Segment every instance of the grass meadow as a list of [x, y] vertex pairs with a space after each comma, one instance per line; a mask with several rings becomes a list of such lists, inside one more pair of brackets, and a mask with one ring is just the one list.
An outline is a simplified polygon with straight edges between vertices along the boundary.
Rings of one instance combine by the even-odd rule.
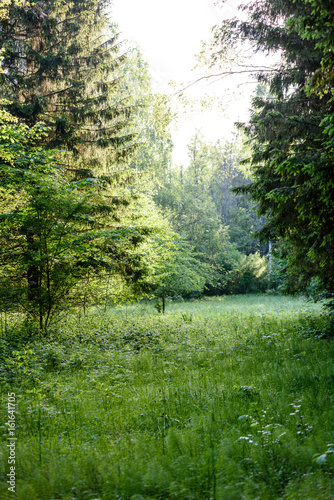
[[[271, 499], [329, 500], [334, 498], [334, 344], [326, 334], [326, 319], [319, 304], [308, 303], [305, 299], [268, 295], [232, 296], [168, 304], [165, 316], [158, 314], [152, 305], [141, 304], [112, 309], [106, 312], [92, 311], [85, 316], [68, 316], [53, 328], [47, 339], [37, 340], [11, 322], [2, 328], [0, 377], [2, 388], [1, 413], [0, 499], [26, 500], [107, 500], [210, 499], [214, 500]], [[8, 490], [8, 393], [14, 393], [16, 406], [15, 423], [15, 493]]]

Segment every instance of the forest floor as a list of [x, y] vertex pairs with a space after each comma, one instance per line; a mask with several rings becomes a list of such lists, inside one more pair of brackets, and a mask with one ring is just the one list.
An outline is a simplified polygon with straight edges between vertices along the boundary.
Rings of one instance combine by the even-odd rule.
[[0, 379], [2, 387], [1, 416], [0, 499], [97, 500], [210, 499], [214, 500], [271, 499], [330, 500], [334, 497], [334, 342], [325, 336], [326, 318], [320, 306], [304, 299], [269, 295], [223, 297], [168, 304], [166, 315], [158, 314], [151, 305], [134, 305], [110, 310], [105, 313], [94, 311], [84, 317], [69, 316], [52, 330], [47, 339], [23, 341], [24, 332], [7, 324], [7, 333], [2, 332]]

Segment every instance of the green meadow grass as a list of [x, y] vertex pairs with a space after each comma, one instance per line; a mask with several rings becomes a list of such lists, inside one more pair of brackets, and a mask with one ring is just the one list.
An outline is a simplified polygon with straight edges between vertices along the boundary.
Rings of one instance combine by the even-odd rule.
[[[0, 498], [25, 500], [46, 499], [60, 500], [247, 499], [273, 499], [328, 500], [334, 498], [334, 343], [321, 335], [326, 329], [326, 320], [319, 305], [308, 303], [304, 299], [268, 295], [217, 298], [168, 304], [166, 316], [158, 315], [151, 304], [142, 304], [112, 309], [105, 313], [94, 311], [83, 317], [69, 317], [57, 325], [46, 340], [20, 345], [22, 334], [14, 329], [2, 337], [2, 425]], [[16, 495], [8, 491], [7, 400], [7, 392], [15, 392], [17, 403], [16, 428]]]

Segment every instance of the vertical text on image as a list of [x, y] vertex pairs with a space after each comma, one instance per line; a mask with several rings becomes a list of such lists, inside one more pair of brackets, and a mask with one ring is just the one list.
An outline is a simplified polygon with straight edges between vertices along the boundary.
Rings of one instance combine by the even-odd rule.
[[16, 481], [16, 438], [15, 434], [16, 430], [16, 394], [12, 392], [8, 394], [7, 406], [8, 418], [8, 423], [7, 421], [8, 429], [8, 458], [9, 472], [7, 475], [8, 479], [7, 482], [9, 485], [8, 490], [15, 493]]

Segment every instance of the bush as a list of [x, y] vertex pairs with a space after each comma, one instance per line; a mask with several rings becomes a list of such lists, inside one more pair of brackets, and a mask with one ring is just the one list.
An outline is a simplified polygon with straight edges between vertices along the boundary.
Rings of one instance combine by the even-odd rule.
[[268, 269], [266, 257], [261, 257], [258, 252], [247, 256], [234, 249], [225, 254], [220, 255], [216, 267], [216, 283], [212, 286], [208, 286], [209, 294], [215, 294], [219, 295], [226, 294], [237, 294], [258, 293], [266, 291], [267, 285]]

